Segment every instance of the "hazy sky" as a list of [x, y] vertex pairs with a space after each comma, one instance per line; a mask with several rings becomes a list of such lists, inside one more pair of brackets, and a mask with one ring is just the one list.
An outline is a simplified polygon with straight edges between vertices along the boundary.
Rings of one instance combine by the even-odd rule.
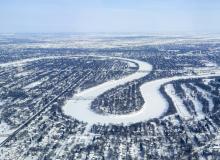
[[159, 33], [165, 33], [169, 32], [180, 33], [220, 33], [220, 0], [0, 0], [0, 32], [136, 32]]

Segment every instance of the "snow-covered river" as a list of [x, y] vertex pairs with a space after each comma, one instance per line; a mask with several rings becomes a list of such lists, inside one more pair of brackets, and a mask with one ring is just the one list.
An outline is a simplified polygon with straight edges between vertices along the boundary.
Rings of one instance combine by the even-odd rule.
[[[146, 71], [144, 72], [137, 72], [125, 77], [118, 80], [114, 80], [106, 82], [97, 86], [87, 89], [74, 95], [73, 98], [67, 101], [63, 108], [64, 113], [77, 119], [86, 122], [90, 124], [94, 124], [98, 123], [103, 124], [120, 124], [122, 123], [126, 125], [133, 123], [144, 121], [148, 120], [152, 118], [158, 118], [166, 112], [168, 108], [168, 103], [159, 90], [161, 85], [162, 85], [173, 80], [187, 79], [192, 78], [200, 78], [204, 77], [220, 75], [220, 72], [198, 75], [182, 76], [178, 76], [167, 78], [159, 79], [144, 83], [140, 88], [141, 93], [145, 102], [141, 109], [139, 111], [123, 115], [111, 115], [113, 114], [104, 115], [98, 114], [92, 111], [90, 108], [92, 101], [97, 97], [110, 89], [114, 88], [118, 86], [142, 77], [146, 76], [152, 68], [150, 64], [146, 62], [136, 60], [121, 58], [119, 59], [132, 62], [139, 64], [139, 71]], [[83, 96], [83, 99], [78, 98]]]
[[[95, 99], [97, 97], [107, 91], [120, 85], [122, 85], [126, 83], [145, 76], [150, 73], [151, 69], [152, 71], [152, 66], [148, 63], [142, 61], [123, 58], [115, 58], [125, 61], [132, 62], [138, 64], [139, 67], [138, 72], [132, 73], [134, 74], [129, 75], [117, 80], [112, 80], [101, 84], [91, 88], [85, 90], [74, 95], [71, 99], [66, 102], [63, 108], [64, 113], [77, 119], [91, 124], [98, 123], [104, 124], [113, 123], [128, 123], [137, 122], [139, 114], [137, 114], [137, 112], [125, 115], [104, 115], [98, 114], [94, 112], [90, 109], [91, 104]], [[82, 99], [78, 97], [83, 97], [83, 99]], [[146, 93], [145, 91], [141, 94]]]

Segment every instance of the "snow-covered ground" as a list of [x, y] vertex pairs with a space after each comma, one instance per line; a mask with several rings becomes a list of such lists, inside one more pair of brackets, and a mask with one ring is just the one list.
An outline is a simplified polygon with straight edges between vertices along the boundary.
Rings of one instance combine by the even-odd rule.
[[127, 61], [129, 62], [127, 62], [129, 67], [136, 67], [138, 66], [134, 63]]
[[195, 107], [196, 115], [197, 113], [197, 118], [202, 119], [206, 116], [205, 115], [202, 110], [203, 106], [203, 104], [201, 104], [201, 103], [198, 99], [197, 97], [193, 97], [191, 90], [188, 88], [187, 88], [185, 84], [183, 84], [181, 85], [184, 91], [185, 91], [186, 97], [188, 97], [193, 103]]
[[204, 61], [206, 60], [202, 61], [203, 64], [208, 67], [216, 67], [219, 66], [215, 63], [208, 61]]
[[205, 90], [201, 88], [200, 88], [192, 83], [189, 83], [193, 86], [196, 87], [198, 91], [202, 93], [205, 99], [206, 98], [208, 100], [209, 104], [209, 111], [212, 111], [214, 107], [214, 104], [212, 98], [212, 94], [209, 92], [208, 92]]
[[183, 103], [182, 99], [178, 96], [177, 96], [174, 88], [172, 84], [167, 84], [165, 87], [165, 89], [166, 93], [170, 96], [176, 108], [178, 114], [183, 118], [187, 120], [188, 119], [192, 118], [190, 114], [187, 110], [184, 104]]
[[31, 71], [26, 71], [24, 72], [20, 72], [16, 74], [16, 77], [25, 76], [29, 75], [30, 73], [31, 75]]
[[24, 89], [28, 89], [33, 88], [39, 85], [48, 79], [41, 79], [41, 80], [33, 82], [34, 83], [31, 83], [24, 87]]
[[31, 59], [26, 59], [14, 61], [0, 64], [0, 67], [6, 67], [13, 66], [18, 67], [24, 65], [26, 63], [39, 60], [43, 59], [41, 58], [29, 58]]
[[5, 122], [1, 121], [0, 122], [0, 143], [5, 140], [8, 136], [10, 134], [14, 131], [11, 129], [10, 128]]
[[75, 56], [46, 56], [30, 58], [19, 60], [14, 61], [5, 63], [1, 63], [0, 66], [1, 67], [9, 67], [13, 66], [16, 67], [20, 67], [24, 65], [29, 62], [38, 61], [36, 60], [51, 59], [66, 58], [76, 58], [84, 55], [77, 55]]
[[215, 80], [213, 79], [203, 79], [203, 83], [207, 85], [211, 82], [209, 81]]

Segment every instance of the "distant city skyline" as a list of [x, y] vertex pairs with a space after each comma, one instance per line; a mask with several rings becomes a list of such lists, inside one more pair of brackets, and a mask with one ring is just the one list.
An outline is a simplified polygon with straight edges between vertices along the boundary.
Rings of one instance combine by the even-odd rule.
[[216, 0], [209, 1], [205, 0], [126, 0], [82, 0], [78, 1], [74, 0], [9, 0], [0, 2], [0, 33], [37, 33], [42, 32], [46, 33], [73, 32], [98, 32], [96, 33], [104, 32], [108, 33], [121, 32], [139, 32], [159, 34], [165, 33], [194, 34], [199, 33], [203, 34], [220, 33], [220, 1]]

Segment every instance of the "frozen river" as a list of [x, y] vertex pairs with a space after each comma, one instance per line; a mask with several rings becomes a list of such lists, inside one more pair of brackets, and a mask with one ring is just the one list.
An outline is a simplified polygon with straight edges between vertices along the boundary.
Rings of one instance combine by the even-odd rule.
[[[162, 85], [173, 80], [187, 79], [192, 78], [200, 78], [204, 77], [220, 75], [220, 73], [218, 72], [210, 74], [210, 73], [206, 74], [196, 75], [182, 76], [178, 76], [160, 79], [144, 83], [140, 88], [141, 93], [143, 97], [145, 103], [139, 111], [123, 115], [111, 115], [113, 114], [104, 115], [98, 114], [92, 111], [90, 108], [92, 101], [97, 97], [107, 91], [118, 86], [134, 80], [145, 76], [151, 72], [148, 71], [152, 70], [152, 66], [149, 63], [137, 60], [128, 59], [122, 58], [118, 58], [125, 61], [133, 62], [139, 65], [139, 70], [137, 70], [142, 72], [136, 72], [132, 74], [118, 80], [112, 80], [96, 86], [85, 90], [74, 95], [73, 98], [67, 101], [63, 108], [64, 113], [77, 119], [86, 122], [90, 124], [98, 124], [96, 123], [105, 124], [120, 124], [122, 123], [126, 125], [129, 124], [148, 120], [152, 118], [157, 118], [164, 114], [167, 110], [169, 106], [167, 101], [160, 92], [159, 90]], [[83, 96], [83, 99], [78, 98]]]
[[[151, 69], [152, 71], [152, 66], [148, 63], [142, 61], [123, 58], [115, 58], [125, 61], [132, 62], [138, 64], [139, 68], [138, 71], [130, 75], [129, 75], [117, 80], [112, 80], [101, 84], [91, 88], [85, 90], [74, 95], [73, 98], [67, 101], [63, 108], [64, 113], [77, 119], [86, 122], [93, 124], [96, 123], [106, 124], [111, 123], [130, 123], [139, 121], [137, 118], [138, 118], [139, 114], [137, 114], [137, 112], [125, 115], [104, 115], [98, 114], [94, 112], [90, 109], [91, 104], [94, 99], [105, 92], [120, 85], [122, 85], [126, 83], [143, 77], [150, 73]], [[77, 98], [79, 97], [83, 97], [83, 99]]]

